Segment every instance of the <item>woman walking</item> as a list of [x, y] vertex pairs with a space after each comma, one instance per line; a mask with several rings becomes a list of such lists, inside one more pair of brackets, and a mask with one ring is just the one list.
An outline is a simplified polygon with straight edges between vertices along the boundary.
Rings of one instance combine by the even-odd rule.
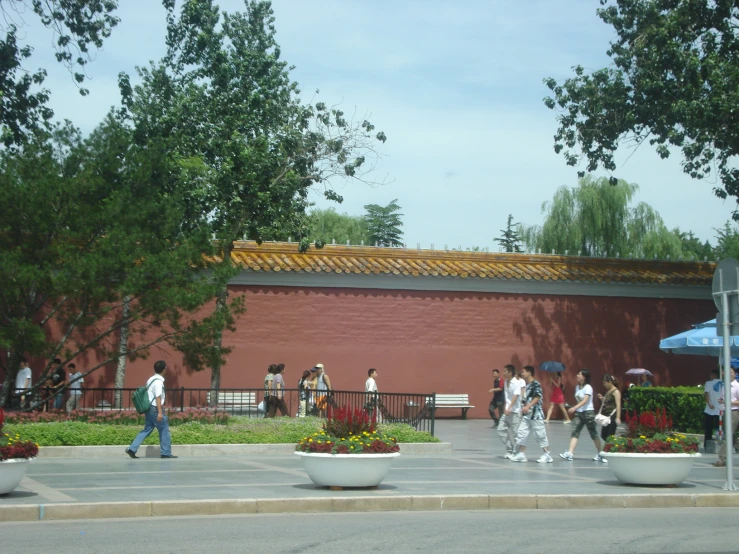
[[575, 389], [575, 397], [577, 404], [568, 410], [569, 414], [574, 416], [574, 424], [568, 450], [560, 454], [561, 458], [569, 461], [573, 460], [575, 450], [582, 428], [587, 427], [589, 434], [595, 445], [597, 454], [592, 460], [601, 461], [601, 443], [597, 433], [594, 410], [593, 399], [593, 390], [590, 384], [591, 378], [589, 369], [581, 369], [576, 376], [578, 384]]
[[553, 408], [556, 404], [563, 413], [565, 419], [564, 424], [570, 424], [571, 422], [566, 410], [563, 390], [564, 388], [561, 372], [557, 372], [557, 379], [550, 377], [550, 382], [552, 386], [552, 393], [550, 403], [545, 421], [545, 423], [549, 423]]
[[311, 384], [311, 370], [305, 370], [298, 384], [299, 400], [298, 417], [306, 417], [308, 414], [308, 408]]
[[[610, 423], [601, 427], [601, 438], [604, 442], [611, 436], [615, 435], [618, 426], [621, 422], [620, 416], [621, 414], [621, 393], [618, 387], [618, 382], [616, 378], [609, 374], [605, 374], [602, 381], [606, 391], [605, 395], [599, 394], [598, 397], [602, 402], [600, 412], [603, 416], [610, 417]], [[599, 457], [601, 462], [606, 463], [605, 452], [600, 452]]]

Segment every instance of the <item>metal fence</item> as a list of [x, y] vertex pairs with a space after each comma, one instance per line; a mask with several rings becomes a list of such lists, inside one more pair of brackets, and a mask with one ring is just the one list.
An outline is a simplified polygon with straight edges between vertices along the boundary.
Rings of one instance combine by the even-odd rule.
[[[196, 389], [184, 388], [165, 388], [165, 407], [170, 410], [181, 411], [193, 409], [221, 410], [233, 415], [264, 417], [270, 415], [300, 417], [308, 415], [325, 418], [332, 408], [344, 407], [364, 411], [379, 422], [408, 424], [419, 430], [434, 433], [436, 394], [432, 393], [369, 393], [358, 391], [312, 391], [302, 392], [297, 389], [283, 389], [282, 402], [273, 398], [265, 399], [265, 389]], [[132, 396], [136, 389], [130, 388], [85, 388], [79, 393], [69, 389], [58, 392], [53, 389], [41, 388], [21, 399], [18, 394], [11, 394], [10, 409], [45, 411], [54, 410], [85, 410], [89, 411], [120, 410], [134, 410]]]

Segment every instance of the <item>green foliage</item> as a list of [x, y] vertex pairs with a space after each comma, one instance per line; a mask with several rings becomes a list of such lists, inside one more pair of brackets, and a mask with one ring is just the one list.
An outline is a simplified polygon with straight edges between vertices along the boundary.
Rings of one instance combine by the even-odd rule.
[[366, 215], [364, 216], [367, 226], [371, 244], [393, 247], [402, 245], [403, 231], [399, 228], [403, 226], [402, 219], [403, 214], [398, 213], [401, 208], [397, 203], [397, 199], [393, 199], [387, 206], [382, 206], [375, 204], [365, 205]]
[[[0, 394], [1, 406], [17, 372], [20, 356], [59, 357], [66, 363], [89, 351], [95, 351], [94, 362], [81, 367], [86, 375], [120, 356], [116, 336], [123, 325], [129, 325], [129, 358], [146, 355], [149, 347], [163, 340], [175, 345], [179, 336], [193, 334], [210, 320], [193, 315], [222, 288], [234, 271], [210, 263], [216, 253], [207, 225], [182, 226], [186, 208], [181, 196], [167, 191], [168, 162], [157, 149], [136, 147], [131, 131], [113, 114], [86, 139], [70, 124], [59, 125], [50, 132], [40, 131], [31, 135], [22, 147], [0, 151], [0, 322], [0, 349], [9, 353], [0, 359], [0, 368], [5, 369], [5, 392]], [[128, 313], [121, 309], [124, 298], [130, 299]], [[47, 333], [51, 326], [59, 333]]]
[[717, 244], [715, 250], [715, 257], [718, 259], [732, 258], [739, 259], [739, 229], [736, 225], [726, 222], [723, 227], [716, 229]]
[[[5, 37], [0, 42], [0, 59], [4, 60], [0, 66], [0, 140], [6, 147], [24, 143], [29, 133], [42, 129], [54, 114], [46, 105], [51, 92], [46, 88], [38, 89], [43, 83], [47, 74], [45, 69], [38, 69], [32, 72], [25, 66], [34, 51], [31, 47], [22, 43], [27, 33], [23, 28], [32, 12], [40, 19], [42, 25], [53, 32], [57, 61], [63, 63], [69, 70], [78, 84], [85, 80], [85, 67], [90, 59], [89, 50], [93, 47], [100, 48], [120, 19], [112, 15], [118, 4], [118, 0], [50, 0], [29, 2], [25, 0], [1, 0], [0, 4], [1, 30], [5, 31]], [[89, 91], [80, 87], [80, 93], [86, 95]]]
[[631, 204], [639, 186], [620, 181], [613, 185], [607, 178], [596, 178], [588, 176], [579, 179], [577, 187], [559, 187], [552, 201], [544, 203], [541, 210], [546, 216], [542, 226], [523, 227], [522, 238], [528, 250], [550, 253], [604, 257], [657, 257], [663, 259], [669, 256], [674, 259], [682, 255], [681, 240], [667, 229], [658, 213], [647, 203]]
[[614, 155], [619, 146], [635, 147], [646, 142], [655, 147], [659, 157], [667, 158], [675, 148], [682, 152], [684, 173], [700, 180], [715, 171], [722, 187], [713, 189], [719, 197], [739, 196], [739, 172], [735, 168], [735, 157], [739, 152], [735, 124], [736, 106], [739, 102], [739, 36], [736, 25], [739, 14], [739, 5], [730, 1], [600, 0], [603, 7], [596, 12], [602, 21], [614, 29], [616, 36], [608, 51], [612, 64], [606, 68], [588, 72], [581, 66], [574, 67], [575, 76], [560, 84], [550, 77], [544, 81], [553, 94], [543, 101], [550, 109], [557, 110], [559, 127], [555, 137], [555, 152], [563, 154], [567, 163], [576, 166], [584, 157], [588, 173], [600, 167], [613, 172], [616, 168]]
[[366, 220], [363, 216], [352, 216], [345, 213], [339, 214], [332, 208], [326, 209], [315, 209], [308, 215], [308, 236], [311, 242], [321, 241], [330, 244], [333, 239], [338, 244], [345, 244], [348, 240], [351, 245], [370, 245], [370, 237]]
[[[223, 266], [232, 267], [231, 254], [236, 240], [274, 240], [302, 237], [296, 248], [304, 251], [311, 244], [305, 218], [310, 190], [322, 185], [326, 199], [341, 202], [341, 198], [330, 185], [334, 178], [363, 180], [374, 165], [367, 161], [376, 158], [375, 144], [387, 140], [369, 121], [348, 119], [341, 109], [328, 107], [325, 103], [303, 104], [297, 83], [291, 80], [289, 64], [281, 59], [281, 51], [276, 39], [275, 19], [269, 1], [245, 0], [243, 12], [223, 13], [213, 0], [183, 1], [178, 11], [174, 1], [167, 0], [167, 50], [164, 59], [138, 71], [141, 83], [133, 87], [125, 73], [118, 78], [125, 111], [137, 144], [166, 154], [167, 173], [163, 173], [169, 193], [181, 198], [185, 206], [181, 224], [188, 229], [206, 226], [215, 240]], [[202, 335], [212, 340], [212, 350], [191, 352], [187, 340], [178, 345], [185, 354], [186, 363], [194, 369], [211, 368], [211, 388], [220, 388], [220, 368], [223, 363], [222, 332], [234, 329], [234, 320], [229, 313], [226, 285], [219, 291], [210, 327], [202, 329]]]
[[[296, 444], [304, 437], [320, 430], [324, 420], [312, 417], [292, 419], [287, 418], [259, 419], [234, 417], [230, 419], [227, 425], [216, 425], [191, 422], [171, 427], [172, 444]], [[26, 439], [37, 443], [41, 446], [85, 446], [108, 445], [128, 445], [142, 428], [138, 425], [125, 425], [95, 424], [79, 422], [64, 422], [60, 423], [8, 424], [5, 431], [10, 434], [19, 433]], [[427, 433], [419, 432], [408, 426], [398, 425], [380, 425], [379, 429], [398, 438], [398, 442], [440, 442]], [[144, 444], [158, 444], [158, 438], [155, 431]]]
[[661, 411], [665, 407], [668, 417], [672, 419], [672, 425], [674, 430], [686, 433], [703, 433], [703, 414], [705, 406], [703, 387], [633, 387], [628, 390], [628, 402], [623, 406], [626, 411], [640, 413]]
[[513, 218], [512, 214], [509, 214], [505, 230], [501, 230], [501, 237], [494, 240], [500, 245], [504, 252], [511, 253], [517, 253], [522, 252], [521, 246], [520, 225], [513, 222]]
[[[679, 228], [676, 228], [672, 231], [680, 241], [683, 257], [689, 260], [695, 260], [699, 261], [708, 260], [712, 260], [716, 257], [717, 253], [708, 241], [701, 243], [699, 239], [694, 235], [692, 231], [686, 232], [681, 232]], [[737, 250], [739, 250], [739, 240], [737, 240]]]

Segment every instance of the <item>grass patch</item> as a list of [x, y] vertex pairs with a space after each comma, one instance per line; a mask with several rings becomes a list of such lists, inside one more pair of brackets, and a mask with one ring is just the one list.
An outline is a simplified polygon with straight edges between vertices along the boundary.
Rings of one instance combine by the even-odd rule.
[[[316, 418], [305, 418], [291, 419], [287, 418], [259, 419], [244, 417], [231, 417], [225, 425], [207, 424], [195, 422], [183, 423], [170, 429], [173, 444], [274, 444], [297, 443], [300, 439], [317, 431], [323, 425], [323, 420]], [[19, 434], [26, 440], [31, 440], [42, 446], [75, 446], [128, 445], [143, 427], [136, 425], [105, 424], [78, 422], [50, 422], [6, 425], [5, 432]], [[379, 425], [384, 431], [393, 436], [401, 443], [420, 442], [429, 443], [441, 441], [428, 433], [417, 431], [409, 425], [397, 424]], [[143, 444], [158, 444], [158, 435], [155, 430]]]

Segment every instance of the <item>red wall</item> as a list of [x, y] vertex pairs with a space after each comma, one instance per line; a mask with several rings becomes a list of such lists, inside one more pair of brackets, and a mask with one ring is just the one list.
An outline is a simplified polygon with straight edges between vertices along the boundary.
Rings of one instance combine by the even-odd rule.
[[[269, 363], [285, 363], [288, 387], [306, 369], [323, 362], [335, 389], [363, 390], [367, 368], [377, 367], [379, 389], [386, 392], [439, 393], [468, 393], [475, 407], [469, 417], [487, 417], [491, 369], [508, 363], [537, 366], [545, 360], [562, 360], [568, 367], [565, 378], [571, 392], [577, 368], [590, 367], [596, 384], [605, 371], [620, 377], [631, 367], [645, 367], [655, 373], [656, 385], [699, 384], [716, 361], [708, 357], [667, 355], [658, 349], [659, 339], [689, 329], [691, 324], [712, 318], [716, 311], [711, 301], [505, 294], [249, 286], [233, 286], [232, 294], [245, 293], [247, 312], [238, 322], [238, 332], [225, 335], [224, 344], [234, 347], [222, 372], [222, 387], [260, 387]], [[180, 358], [155, 350], [148, 359], [128, 364], [126, 387], [140, 386], [156, 359], [167, 358], [172, 369], [167, 376], [168, 386], [208, 388], [210, 372], [194, 373], [183, 367]], [[99, 384], [111, 385], [115, 368], [110, 368], [96, 379]], [[549, 391], [548, 379], [542, 378], [547, 398]]]

